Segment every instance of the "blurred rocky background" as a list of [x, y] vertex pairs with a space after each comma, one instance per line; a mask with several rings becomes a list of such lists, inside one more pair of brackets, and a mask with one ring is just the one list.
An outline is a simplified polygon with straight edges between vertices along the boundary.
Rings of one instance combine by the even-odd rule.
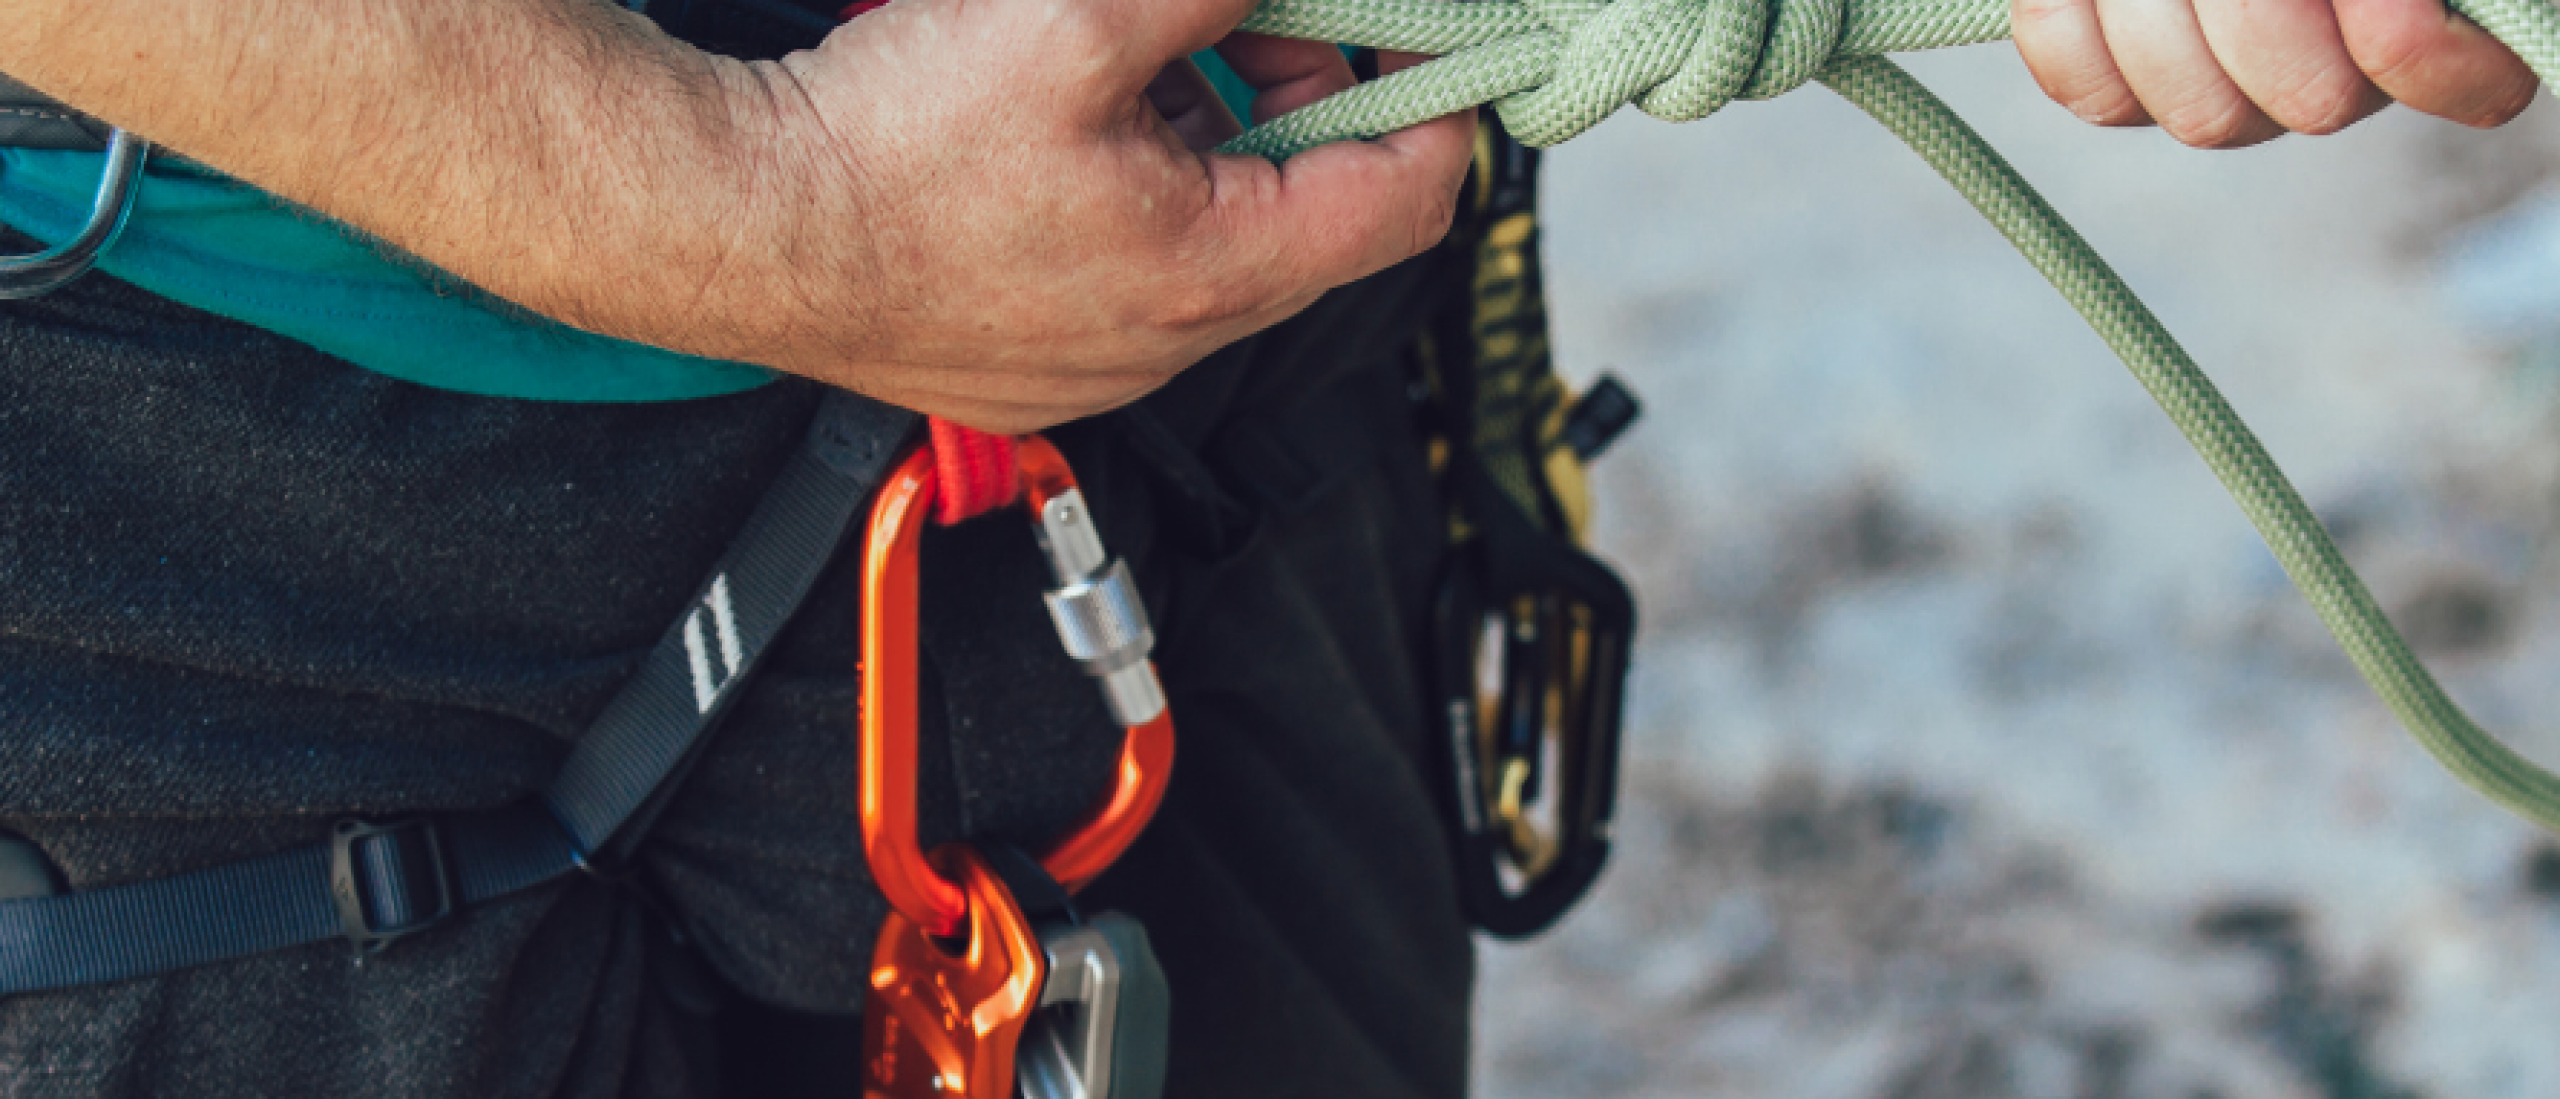
[[[1616, 858], [1592, 899], [1543, 940], [1484, 946], [1478, 1081], [1488, 1099], [1686, 1096], [1810, 1099], [2541, 1099], [2560, 1097], [2560, 848], [2446, 778], [2368, 694], [2202, 465], [2075, 315], [1925, 166], [1852, 108], [1811, 88], [1682, 127], [1625, 114], [1549, 159], [1546, 243], [1561, 363], [1572, 377], [1617, 371], [1647, 400], [1647, 419], [1600, 466], [1602, 546], [1645, 598]], [[2015, 161], [2152, 303], [2247, 415], [2459, 698], [2521, 751], [2560, 761], [2560, 108], [2544, 102], [2508, 129], [2480, 134], [2393, 109], [2339, 137], [2201, 154], [2150, 131], [2094, 131], [2043, 99], [2006, 45], [1913, 57], [1909, 64]]]

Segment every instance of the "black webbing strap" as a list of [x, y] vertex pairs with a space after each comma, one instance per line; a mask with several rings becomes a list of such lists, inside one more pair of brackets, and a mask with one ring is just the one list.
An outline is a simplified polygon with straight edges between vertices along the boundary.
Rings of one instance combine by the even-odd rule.
[[1355, 371], [1293, 404], [1247, 417], [1222, 429], [1204, 448], [1203, 459], [1250, 504], [1282, 516], [1298, 511], [1347, 478], [1359, 475], [1379, 459], [1387, 440], [1411, 435], [1415, 407], [1407, 396], [1404, 374], [1394, 369], [1376, 368]]
[[684, 611], [576, 744], [549, 788], [533, 801], [489, 812], [337, 823], [330, 842], [170, 877], [83, 892], [0, 901], [0, 995], [140, 977], [342, 936], [369, 950], [444, 923], [466, 907], [624, 858], [701, 748], [743, 681], [808, 593], [916, 422], [912, 413], [831, 391], [821, 403], [809, 433]]

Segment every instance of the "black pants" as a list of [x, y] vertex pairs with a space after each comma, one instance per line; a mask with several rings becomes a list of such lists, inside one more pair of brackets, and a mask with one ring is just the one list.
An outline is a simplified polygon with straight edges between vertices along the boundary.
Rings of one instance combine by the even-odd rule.
[[[0, 825], [39, 846], [71, 888], [95, 888], [319, 841], [334, 818], [495, 807], [536, 791], [589, 718], [684, 603], [806, 423], [816, 390], [797, 381], [712, 400], [640, 406], [538, 404], [437, 392], [370, 374], [305, 348], [94, 276], [47, 300], [0, 305]], [[1148, 401], [1143, 446], [1118, 416], [1056, 432], [1151, 596], [1181, 745], [1171, 793], [1153, 828], [1089, 897], [1145, 919], [1174, 985], [1173, 1096], [1454, 1096], [1463, 1092], [1470, 947], [1426, 785], [1414, 642], [1442, 539], [1439, 507], [1398, 379], [1416, 317], [1450, 280], [1428, 258], [1336, 294], [1299, 319], [1213, 357]], [[369, 959], [331, 942], [134, 982], [0, 999], [0, 1095], [93, 1096], [662, 1096], [852, 1094], [856, 1012], [881, 903], [865, 873], [855, 828], [856, 581], [842, 555], [652, 835], [630, 880], [561, 884], [491, 906]], [[1038, 842], [1081, 813], [1104, 783], [1116, 733], [1052, 641], [1034, 595], [1043, 578], [1023, 523], [1001, 516], [930, 534], [926, 561], [927, 831]], [[1264, 416], [1324, 392], [1366, 392], [1364, 444], [1310, 490], [1241, 507], [1214, 463], [1185, 465]]]

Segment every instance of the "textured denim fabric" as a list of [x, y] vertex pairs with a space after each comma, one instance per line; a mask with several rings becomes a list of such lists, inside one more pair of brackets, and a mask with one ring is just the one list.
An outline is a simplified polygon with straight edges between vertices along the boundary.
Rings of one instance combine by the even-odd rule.
[[[816, 396], [806, 382], [668, 405], [549, 405], [440, 392], [370, 374], [301, 346], [92, 276], [53, 298], [0, 305], [0, 827], [32, 839], [74, 889], [96, 887], [320, 841], [334, 818], [493, 807], [529, 794], [678, 610], [798, 438]], [[0, 1000], [0, 1095], [481, 1097], [850, 1094], [855, 1012], [878, 914], [854, 828], [857, 575], [841, 555], [655, 831], [631, 880], [545, 887], [363, 960], [334, 942], [133, 982]], [[1056, 432], [1158, 611], [1161, 659], [1181, 735], [1174, 785], [1159, 822], [1092, 896], [1145, 918], [1176, 988], [1173, 1096], [1455, 1096], [1463, 1091], [1470, 954], [1427, 784], [1414, 648], [1441, 539], [1438, 506], [1413, 432], [1385, 441], [1370, 471], [1214, 554], [1174, 536], [1184, 506], [1107, 418]], [[1001, 516], [928, 535], [925, 594], [927, 837], [1001, 836], [1034, 846], [1081, 814], [1105, 783], [1118, 734], [1055, 643], [1035, 597], [1046, 576], [1022, 523]], [[1185, 444], [1205, 445], [1239, 415], [1380, 370], [1391, 402], [1420, 302], [1451, 281], [1421, 261], [1329, 297], [1306, 316], [1213, 357], [1146, 402]]]

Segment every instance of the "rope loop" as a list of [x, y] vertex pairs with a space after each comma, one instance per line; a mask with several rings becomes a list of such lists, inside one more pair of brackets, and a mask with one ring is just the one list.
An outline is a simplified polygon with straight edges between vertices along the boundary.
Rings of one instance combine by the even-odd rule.
[[[2231, 493], [2370, 686], [2447, 770], [2498, 804], [2560, 833], [2560, 776], [2505, 746], [2463, 713], [2401, 637], [2294, 487], [2192, 359], [2114, 272], [1987, 142], [1882, 53], [1984, 42], [2009, 35], [2008, 0], [1262, 0], [1246, 30], [1446, 55], [1311, 103], [1229, 141], [1221, 150], [1281, 160], [1329, 141], [1378, 136], [1475, 104], [1493, 102], [1515, 138], [1541, 148], [1575, 137], [1629, 102], [1668, 121], [1698, 120], [1737, 98], [1768, 98], [1817, 78], [1900, 136], [2015, 244], [2111, 346]], [[2551, 0], [2448, 0], [2448, 6], [2512, 48], [2547, 82], [2560, 86], [2560, 7]]]
[[[1346, 90], [1256, 127], [1222, 146], [1220, 151], [1282, 160], [1326, 142], [1375, 137], [1469, 106], [1493, 102], [1513, 137], [1545, 148], [1575, 137], [1629, 102], [1665, 120], [1700, 119], [1736, 99], [1773, 99], [1848, 60], [1900, 50], [1943, 47], [2007, 37], [2009, 0], [1285, 0], [1262, 0], [1240, 29], [1260, 33], [1438, 54], [1441, 58]], [[2549, 0], [2504, 0], [2511, 3], [2548, 5]]]
[[1552, 76], [1538, 86], [1503, 98], [1496, 104], [1506, 128], [1523, 143], [1543, 148], [1569, 140], [1629, 103], [1668, 121], [1697, 121], [1737, 99], [1768, 99], [1804, 85], [1829, 64], [1841, 40], [1847, 6], [1845, 0], [1525, 0], [1559, 42]]

